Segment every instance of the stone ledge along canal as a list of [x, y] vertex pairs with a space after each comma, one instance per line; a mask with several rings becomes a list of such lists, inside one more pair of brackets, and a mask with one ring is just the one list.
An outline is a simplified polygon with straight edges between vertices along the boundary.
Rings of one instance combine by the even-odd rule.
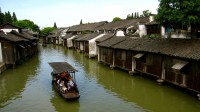
[[[15, 69], [8, 69], [1, 74], [0, 75], [0, 112], [70, 112], [199, 112], [200, 108], [200, 101], [197, 100], [197, 98], [183, 91], [167, 85], [159, 86], [155, 80], [151, 80], [145, 77], [137, 76], [131, 76], [125, 71], [120, 70], [116, 69], [111, 69], [107, 66], [98, 62], [97, 59], [90, 59], [83, 54], [75, 51], [71, 49], [64, 48], [60, 46], [49, 45], [46, 47], [39, 46], [40, 53], [22, 64], [17, 66]], [[81, 96], [78, 100], [70, 102], [63, 99], [54, 89], [51, 84], [51, 75], [52, 68], [48, 64], [48, 62], [54, 62], [57, 61], [66, 61], [79, 71], [76, 74], [76, 80], [79, 90]]]

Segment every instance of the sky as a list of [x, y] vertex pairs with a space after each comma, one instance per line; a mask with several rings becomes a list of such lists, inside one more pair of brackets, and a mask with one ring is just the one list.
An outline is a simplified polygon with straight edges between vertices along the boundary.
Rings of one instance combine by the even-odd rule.
[[53, 27], [55, 21], [58, 28], [59, 27], [68, 27], [70, 26], [79, 24], [82, 18], [83, 23], [91, 23], [95, 22], [106, 21], [111, 22], [114, 17], [121, 17], [119, 18], [124, 19], [128, 16], [127, 15], [132, 13], [139, 12], [141, 15], [143, 10], [148, 10], [154, 14], [157, 14], [158, 4], [159, 6], [159, 1], [157, 0], [0, 0], [0, 2], [1, 12], [5, 12], [10, 11], [11, 15], [14, 11], [16, 15], [18, 20], [20, 20], [27, 19], [32, 21], [40, 27], [41, 29], [45, 27]]

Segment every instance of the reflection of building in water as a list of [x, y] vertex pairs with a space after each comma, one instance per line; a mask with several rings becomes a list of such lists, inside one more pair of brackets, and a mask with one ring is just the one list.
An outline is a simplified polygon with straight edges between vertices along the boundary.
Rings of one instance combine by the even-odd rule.
[[36, 75], [37, 75], [36, 70], [37, 72], [37, 68], [39, 61], [39, 60], [38, 56], [34, 56], [32, 59], [26, 62], [21, 65], [16, 69], [8, 69], [0, 75], [0, 107], [4, 107], [5, 106], [14, 100], [15, 100], [22, 97], [20, 95], [23, 91], [25, 87], [26, 89], [26, 85], [30, 79]]

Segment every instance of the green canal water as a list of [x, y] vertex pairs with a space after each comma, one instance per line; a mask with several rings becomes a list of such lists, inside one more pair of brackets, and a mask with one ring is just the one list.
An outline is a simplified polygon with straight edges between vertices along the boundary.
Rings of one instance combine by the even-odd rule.
[[[18, 66], [14, 69], [9, 69], [4, 72], [0, 75], [0, 112], [200, 112], [200, 101], [198, 101], [196, 97], [170, 86], [164, 85], [160, 86], [153, 80], [144, 77], [138, 76], [131, 76], [125, 71], [120, 70], [116, 69], [112, 70], [108, 66], [98, 63], [96, 59], [89, 59], [82, 54], [77, 52], [73, 50], [69, 50], [60, 46], [50, 45], [44, 48], [40, 46], [40, 53], [29, 60]], [[50, 74], [52, 70], [48, 63], [49, 62], [53, 62], [56, 61], [66, 61], [76, 68], [78, 71], [76, 74], [76, 80], [79, 90], [81, 96], [80, 99], [72, 102], [65, 101], [52, 87], [51, 82], [51, 78]]]

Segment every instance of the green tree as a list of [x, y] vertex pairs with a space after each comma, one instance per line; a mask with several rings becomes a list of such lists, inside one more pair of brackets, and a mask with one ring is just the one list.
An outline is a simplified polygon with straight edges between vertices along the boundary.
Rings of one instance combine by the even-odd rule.
[[39, 31], [39, 26], [33, 23], [35, 22], [28, 20], [24, 19], [26, 20], [21, 20], [14, 22], [15, 25], [22, 28], [27, 29], [29, 29], [33, 31], [39, 32], [40, 30]]
[[0, 9], [0, 25], [4, 24], [4, 15], [1, 11], [1, 7]]
[[54, 24], [54, 28], [57, 29], [57, 26], [55, 21]]
[[129, 14], [128, 14], [126, 19], [128, 19], [126, 20], [132, 19], [131, 15]]
[[117, 17], [113, 18], [112, 22], [114, 22], [122, 20], [120, 17]]
[[137, 18], [139, 18], [139, 12], [137, 12]]
[[151, 12], [148, 10], [144, 10], [142, 15], [139, 16], [142, 17], [146, 17], [150, 16]]
[[132, 12], [131, 17], [132, 19], [135, 18]]
[[8, 11], [9, 12], [5, 12], [4, 17], [4, 24], [7, 23], [12, 23], [12, 18], [10, 12]]
[[83, 24], [82, 21], [82, 20], [81, 18], [80, 25]]
[[137, 18], [137, 13], [135, 12], [134, 18]]
[[156, 21], [161, 22], [159, 23], [165, 26], [173, 26], [174, 29], [178, 28], [178, 26], [186, 25], [191, 27], [191, 38], [195, 38], [197, 37], [198, 29], [199, 25], [200, 27], [200, 0], [160, 0], [159, 8], [158, 9], [158, 13], [155, 18]]
[[17, 18], [15, 12], [13, 12], [12, 18], [12, 22], [16, 22], [17, 20]]
[[45, 37], [49, 35], [49, 33], [55, 29], [54, 27], [47, 27], [43, 28], [40, 32], [40, 35], [46, 36]]

